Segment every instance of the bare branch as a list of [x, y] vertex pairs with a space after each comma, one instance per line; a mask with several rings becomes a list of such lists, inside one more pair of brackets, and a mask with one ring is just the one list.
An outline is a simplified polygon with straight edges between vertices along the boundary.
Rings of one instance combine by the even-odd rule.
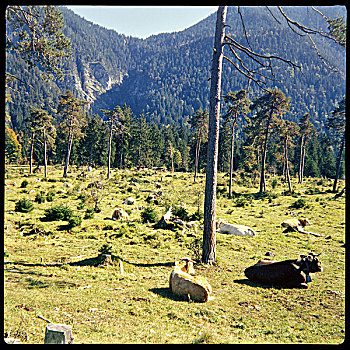
[[242, 24], [244, 31], [245, 37], [249, 46], [251, 50], [253, 50], [248, 39], [247, 33], [246, 31], [245, 24], [243, 18], [243, 17], [240, 10], [240, 6], [237, 7], [238, 11], [238, 12], [240, 16]]
[[313, 29], [302, 25], [297, 22], [292, 20], [285, 14], [280, 6], [278, 6], [278, 8], [281, 13], [286, 20], [286, 21], [292, 25], [293, 25], [299, 29], [303, 32], [309, 34], [318, 34], [324, 37], [332, 40], [335, 42], [337, 42], [337, 40], [329, 34], [325, 32], [318, 30]]
[[327, 21], [328, 19], [328, 17], [326, 16], [318, 10], [313, 6], [310, 7], [314, 10], [314, 11], [318, 13]]
[[268, 6], [265, 7], [271, 15], [277, 22], [277, 23], [281, 24], [281, 22], [277, 19], [269, 8]]
[[243, 71], [231, 60], [225, 56], [222, 57], [232, 64], [234, 68], [236, 68], [239, 72], [245, 76], [250, 80], [252, 80], [261, 88], [265, 91], [267, 92], [270, 91], [261, 85], [262, 84], [266, 84], [265, 82], [261, 80], [255, 79], [251, 72], [252, 71], [248, 71], [248, 74]]

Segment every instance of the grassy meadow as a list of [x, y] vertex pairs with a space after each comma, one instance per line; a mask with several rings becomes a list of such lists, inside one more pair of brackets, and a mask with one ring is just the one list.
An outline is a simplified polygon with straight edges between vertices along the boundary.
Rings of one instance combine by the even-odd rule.
[[[187, 230], [177, 227], [170, 229], [155, 229], [152, 223], [141, 223], [142, 207], [148, 207], [147, 196], [156, 191], [155, 182], [160, 182], [163, 194], [158, 204], [152, 204], [160, 219], [170, 206], [182, 205], [190, 216], [197, 211], [203, 212], [205, 174], [200, 174], [197, 183], [193, 184], [193, 174], [149, 171], [113, 170], [107, 183], [105, 168], [95, 169], [84, 177], [78, 177], [82, 170], [71, 167], [68, 178], [62, 178], [63, 168], [50, 166], [47, 180], [42, 173], [29, 175], [29, 167], [13, 167], [6, 168], [5, 179], [4, 240], [4, 336], [20, 339], [21, 343], [43, 343], [46, 322], [36, 316], [41, 316], [53, 322], [71, 325], [75, 343], [271, 343], [340, 344], [345, 338], [345, 197], [334, 198], [331, 181], [323, 179], [305, 179], [305, 183], [299, 186], [293, 178], [294, 195], [286, 194], [287, 185], [278, 178], [267, 178], [267, 196], [257, 197], [258, 185], [238, 175], [234, 179], [235, 198], [228, 199], [228, 177], [220, 172], [218, 181], [217, 217], [232, 223], [247, 225], [255, 229], [256, 237], [239, 237], [217, 233], [217, 264], [213, 266], [195, 265], [196, 274], [205, 276], [212, 286], [215, 299], [206, 303], [191, 302], [172, 295], [168, 287], [168, 279], [175, 261], [187, 256], [198, 260], [202, 235], [199, 225]], [[312, 274], [308, 289], [288, 289], [250, 284], [244, 275], [243, 270], [261, 258], [279, 260], [296, 258], [311, 251], [319, 253], [324, 272]], [[66, 220], [45, 221], [45, 210], [60, 205], [66, 206], [83, 220], [72, 228]], [[284, 232], [280, 222], [291, 217], [307, 217], [313, 225], [306, 229], [324, 235], [320, 237], [293, 232]], [[95, 204], [91, 199], [89, 183], [100, 180], [105, 185], [99, 194], [99, 213], [90, 213]], [[98, 263], [99, 250], [107, 243], [111, 249], [112, 263]], [[35, 206], [31, 212], [16, 211], [16, 203], [25, 197]], [[115, 221], [111, 219], [114, 208], [123, 208], [129, 213], [129, 220]], [[134, 205], [121, 204], [128, 196], [137, 200]], [[121, 260], [124, 271], [119, 270]], [[340, 180], [339, 189], [345, 185]]]

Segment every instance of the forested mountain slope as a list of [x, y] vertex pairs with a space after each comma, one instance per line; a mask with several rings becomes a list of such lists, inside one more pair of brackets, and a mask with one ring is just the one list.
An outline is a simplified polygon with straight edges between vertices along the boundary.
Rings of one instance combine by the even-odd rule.
[[[209, 103], [209, 80], [216, 15], [214, 14], [204, 20], [181, 32], [160, 34], [144, 39], [133, 38], [102, 27], [85, 20], [62, 6], [66, 27], [63, 33], [71, 39], [73, 55], [64, 62], [65, 77], [63, 82], [45, 82], [40, 79], [36, 69], [28, 71], [25, 65], [12, 54], [7, 55], [7, 69], [10, 73], [19, 75], [24, 81], [30, 81], [33, 89], [17, 81], [13, 83], [12, 97], [13, 103], [8, 105], [13, 128], [19, 130], [24, 118], [28, 113], [29, 105], [35, 105], [50, 111], [56, 108], [59, 95], [69, 89], [78, 96], [90, 102], [90, 113], [99, 113], [100, 108], [111, 109], [118, 105], [128, 104], [135, 114], [144, 113], [149, 120], [164, 124], [175, 122], [181, 124], [200, 107], [207, 108]], [[280, 88], [291, 100], [291, 110], [286, 117], [294, 122], [302, 115], [309, 112], [317, 128], [323, 128], [325, 116], [333, 110], [337, 101], [341, 100], [345, 92], [345, 50], [325, 38], [314, 38], [322, 56], [328, 60], [330, 65], [338, 69], [340, 73], [329, 69], [322, 63], [307, 37], [301, 37], [292, 31], [284, 21], [277, 17], [281, 23], [276, 22], [264, 7], [242, 7], [242, 12], [249, 41], [256, 52], [275, 54], [293, 61], [303, 66], [303, 72], [296, 70], [284, 63], [277, 62], [274, 69], [278, 82], [269, 82], [267, 86]], [[304, 7], [285, 7], [285, 12], [292, 18], [308, 26], [326, 27], [326, 21], [317, 13]], [[229, 63], [225, 61], [223, 71], [223, 94], [247, 87], [248, 80], [236, 71]], [[230, 7], [227, 16], [227, 34], [246, 45], [246, 40], [240, 17], [236, 7]], [[327, 17], [334, 18], [346, 15], [344, 7], [335, 6], [331, 7], [318, 7]], [[262, 94], [262, 90], [251, 83], [252, 97]], [[225, 47], [225, 54], [229, 55], [229, 50]]]

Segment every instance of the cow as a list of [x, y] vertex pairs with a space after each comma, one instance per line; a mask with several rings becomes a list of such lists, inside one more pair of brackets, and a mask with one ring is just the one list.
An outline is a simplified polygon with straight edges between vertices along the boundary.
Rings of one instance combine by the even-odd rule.
[[325, 235], [323, 235], [308, 231], [305, 230], [304, 227], [307, 226], [311, 225], [310, 221], [307, 219], [300, 219], [295, 218], [291, 219], [288, 219], [282, 222], [281, 226], [287, 228], [287, 231], [292, 231], [294, 230], [298, 232], [306, 234], [310, 234], [318, 237], [322, 237]]
[[125, 199], [122, 203], [122, 204], [131, 205], [135, 204], [136, 202], [134, 198], [133, 197], [129, 197]]
[[217, 227], [219, 233], [230, 234], [232, 234], [238, 236], [248, 236], [252, 237], [256, 235], [255, 231], [251, 228], [247, 226], [243, 225], [229, 224], [231, 223], [222, 222], [218, 222]]
[[311, 282], [311, 278], [308, 274], [312, 273], [321, 272], [323, 269], [317, 255], [311, 252], [308, 256], [301, 254], [299, 259], [279, 261], [273, 261], [261, 260], [256, 264], [245, 269], [244, 273], [247, 278], [253, 282], [265, 285], [270, 285], [291, 288], [309, 288], [307, 283]]
[[172, 271], [169, 278], [169, 287], [171, 291], [175, 294], [180, 296], [184, 296], [190, 299], [195, 301], [204, 302], [214, 299], [211, 295], [212, 293], [212, 289], [209, 283], [205, 277], [199, 276], [192, 276], [195, 272], [193, 266], [193, 260], [186, 258], [182, 258], [179, 262], [175, 262], [175, 266]]
[[120, 219], [124, 220], [128, 220], [129, 218], [128, 213], [127, 215], [126, 211], [121, 208], [117, 208], [119, 209], [115, 209], [112, 214], [112, 219], [115, 220], [120, 220]]

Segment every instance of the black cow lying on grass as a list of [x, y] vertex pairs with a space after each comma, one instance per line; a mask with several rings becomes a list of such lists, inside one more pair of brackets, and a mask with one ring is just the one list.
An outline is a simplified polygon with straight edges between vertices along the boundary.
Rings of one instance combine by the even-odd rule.
[[249, 267], [244, 271], [246, 277], [253, 282], [266, 285], [280, 286], [290, 288], [308, 288], [307, 283], [312, 280], [308, 273], [322, 272], [321, 262], [318, 260], [317, 255], [310, 253], [308, 256], [304, 255], [300, 255], [300, 259], [290, 260], [285, 260], [280, 262], [274, 261], [259, 260], [257, 264]]

